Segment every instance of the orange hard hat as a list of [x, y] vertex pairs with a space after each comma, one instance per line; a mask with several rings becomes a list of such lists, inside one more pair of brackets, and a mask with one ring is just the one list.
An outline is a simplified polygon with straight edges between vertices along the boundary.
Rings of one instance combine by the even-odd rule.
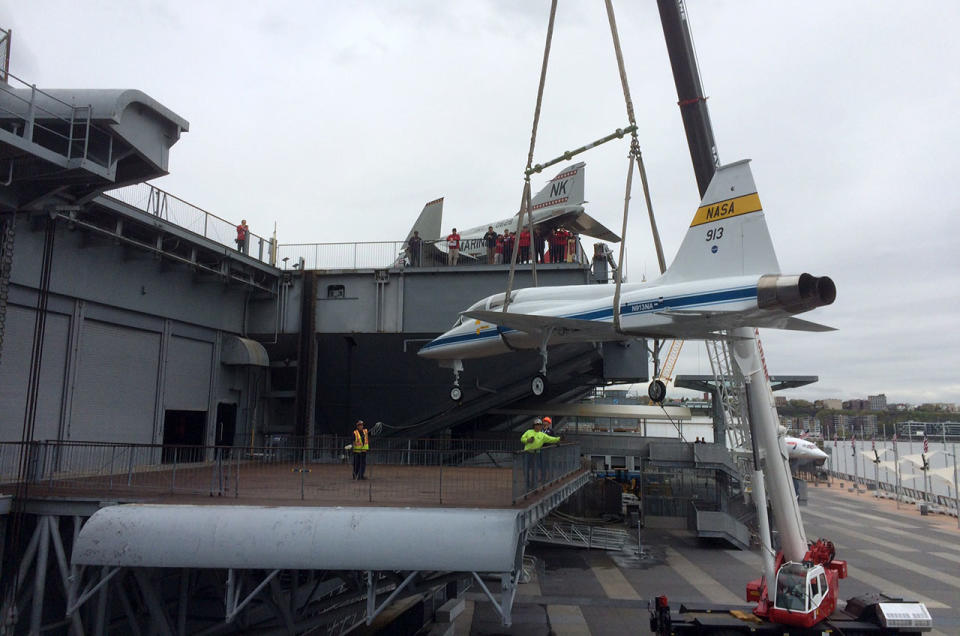
[[552, 424], [552, 419], [548, 416], [547, 416], [543, 418], [543, 422], [548, 424]]

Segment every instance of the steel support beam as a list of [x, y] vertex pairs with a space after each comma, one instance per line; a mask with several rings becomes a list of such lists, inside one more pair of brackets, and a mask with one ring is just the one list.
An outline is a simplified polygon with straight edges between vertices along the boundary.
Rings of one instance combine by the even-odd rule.
[[366, 625], [371, 625], [374, 618], [382, 612], [385, 608], [389, 606], [400, 593], [415, 578], [419, 571], [411, 571], [408, 575], [391, 593], [381, 604], [379, 607], [375, 607], [376, 590], [375, 573], [368, 571], [368, 589]]
[[236, 579], [235, 570], [229, 568], [227, 582], [225, 623], [231, 623], [242, 609], [280, 572], [280, 569], [274, 569], [240, 602], [240, 596], [242, 588], [242, 584], [237, 584]]

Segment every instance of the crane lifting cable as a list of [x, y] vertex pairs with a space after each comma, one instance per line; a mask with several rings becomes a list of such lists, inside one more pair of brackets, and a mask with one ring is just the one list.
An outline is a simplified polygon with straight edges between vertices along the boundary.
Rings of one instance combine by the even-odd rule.
[[633, 131], [629, 156], [619, 259], [619, 266], [615, 272], [615, 281], [616, 287], [614, 296], [613, 321], [615, 330], [621, 332], [620, 315], [620, 300], [630, 198], [632, 189], [632, 178], [635, 162], [640, 175], [661, 273], [666, 269], [661, 245], [649, 194], [649, 189], [636, 129], [636, 119], [625, 68], [612, 0], [605, 0], [605, 4], [621, 81], [628, 118]]
[[[615, 17], [611, 0], [605, 2], [629, 121], [629, 125], [591, 143], [572, 151], [568, 151], [548, 162], [534, 166], [533, 160], [546, 76], [556, 15], [557, 1], [552, 0], [533, 123], [525, 173], [521, 207], [516, 227], [519, 234], [526, 217], [529, 234], [533, 237], [533, 225], [530, 201], [530, 177], [533, 173], [611, 140], [630, 134], [632, 138], [630, 148], [619, 258], [619, 266], [615, 269], [616, 285], [614, 297], [613, 318], [614, 328], [620, 333], [620, 299], [627, 227], [633, 172], [635, 162], [640, 176], [658, 258], [661, 274], [666, 268], [661, 245], [650, 198], [646, 173], [638, 140], [636, 119], [629, 89]], [[512, 250], [508, 280], [504, 298], [503, 311], [507, 313], [511, 300], [519, 246], [518, 240]], [[535, 258], [532, 267], [533, 283], [537, 285]]]
[[[527, 160], [520, 214], [518, 215], [517, 232], [519, 232], [526, 214], [531, 240], [533, 239], [532, 217], [530, 207], [530, 170], [532, 166], [545, 83], [557, 7], [557, 0], [552, 0], [549, 18], [536, 103]], [[514, 242], [511, 258], [511, 263], [507, 286], [504, 298], [503, 311], [508, 311], [513, 284], [519, 247], [519, 240]], [[536, 263], [536, 258], [533, 258], [532, 275], [534, 286], [537, 286]]]

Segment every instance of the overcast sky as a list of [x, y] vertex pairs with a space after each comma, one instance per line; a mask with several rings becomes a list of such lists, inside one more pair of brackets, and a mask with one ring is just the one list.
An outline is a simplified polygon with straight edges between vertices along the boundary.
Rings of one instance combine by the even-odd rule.
[[[14, 30], [11, 72], [42, 88], [138, 88], [190, 121], [190, 129], [171, 150], [170, 174], [157, 185], [230, 220], [246, 218], [255, 232], [269, 236], [276, 221], [280, 243], [403, 239], [425, 201], [445, 196], [444, 226], [471, 226], [508, 216], [518, 207], [549, 7], [548, 1], [248, 2], [0, 0], [0, 26]], [[960, 292], [956, 184], [960, 170], [960, 71], [960, 3], [891, 1], [690, 1], [688, 8], [721, 161], [749, 158], [783, 272], [829, 274], [838, 284], [838, 302], [803, 317], [840, 328], [831, 334], [761, 332], [771, 373], [820, 375], [819, 384], [789, 392], [789, 398], [849, 398], [884, 392], [892, 402], [960, 401]], [[615, 2], [653, 203], [669, 264], [699, 200], [655, 2]], [[536, 154], [539, 162], [626, 125], [627, 121], [603, 3], [598, 0], [560, 1]], [[585, 154], [588, 212], [613, 229], [621, 227], [627, 146], [613, 143]], [[638, 188], [629, 224], [627, 270], [632, 281], [659, 271]], [[681, 373], [709, 373], [702, 344], [689, 343], [677, 369]]]

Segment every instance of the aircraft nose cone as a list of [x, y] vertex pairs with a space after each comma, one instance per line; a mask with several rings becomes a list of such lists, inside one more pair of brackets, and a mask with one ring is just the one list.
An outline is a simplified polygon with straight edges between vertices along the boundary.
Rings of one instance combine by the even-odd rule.
[[435, 359], [440, 357], [437, 350], [439, 348], [433, 345], [441, 338], [436, 338], [427, 343], [418, 350], [417, 355], [421, 357]]
[[811, 452], [814, 457], [814, 461], [820, 464], [824, 463], [828, 457], [826, 453], [818, 448], [813, 448], [815, 449], [811, 449]]

